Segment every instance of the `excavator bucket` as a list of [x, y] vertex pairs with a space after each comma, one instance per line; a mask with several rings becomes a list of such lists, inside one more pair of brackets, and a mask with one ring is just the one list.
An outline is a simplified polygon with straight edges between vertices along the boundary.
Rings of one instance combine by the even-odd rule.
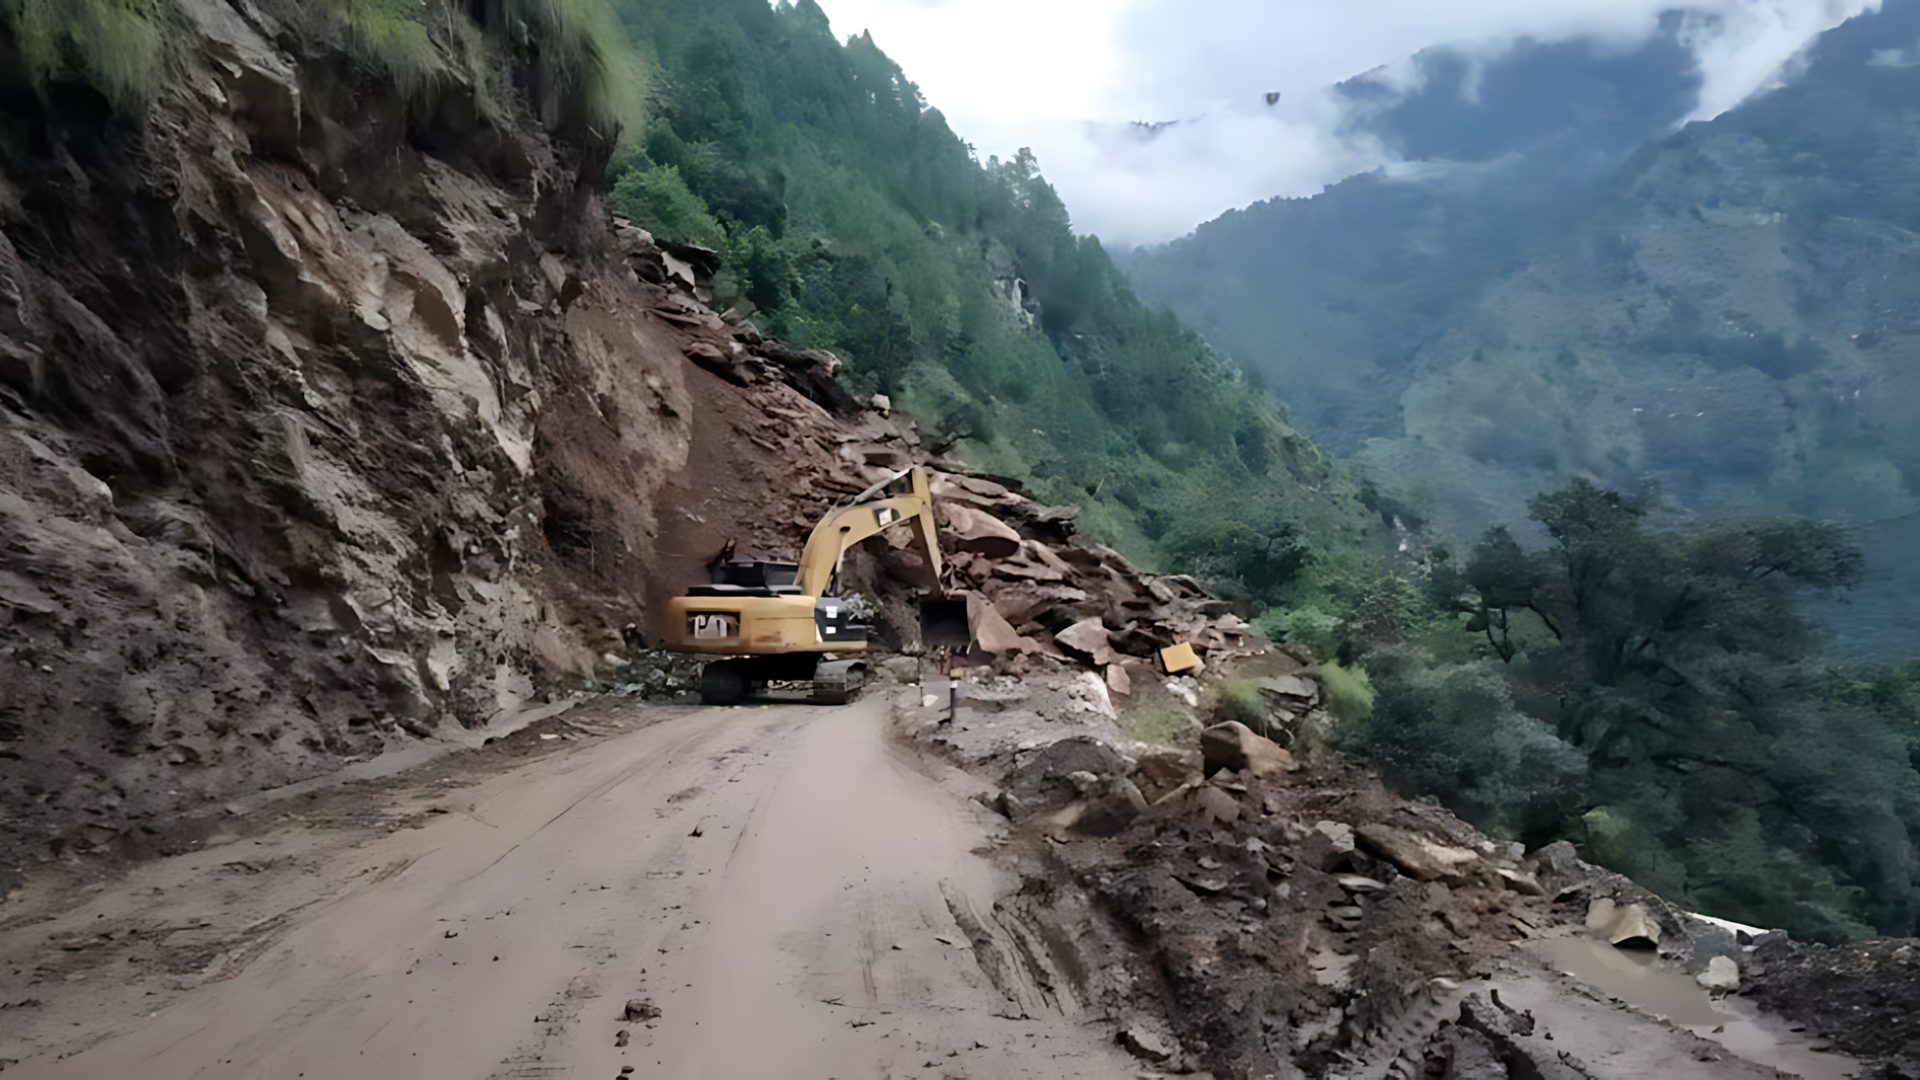
[[943, 647], [955, 649], [965, 648], [972, 643], [967, 604], [964, 600], [936, 599], [921, 603], [921, 638], [923, 646], [930, 649]]

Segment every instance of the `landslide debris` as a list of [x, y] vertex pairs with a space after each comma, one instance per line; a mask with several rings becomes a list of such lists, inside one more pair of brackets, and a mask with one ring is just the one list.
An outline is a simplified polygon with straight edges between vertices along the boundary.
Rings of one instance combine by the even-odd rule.
[[[1327, 744], [1336, 726], [1324, 710], [1309, 658], [1268, 644], [1193, 580], [1144, 574], [1072, 531], [1071, 512], [1039, 508], [1013, 485], [963, 473], [939, 473], [935, 490], [968, 512], [942, 516], [960, 583], [970, 586], [981, 638], [944, 687], [925, 658], [886, 660], [882, 669], [912, 684], [899, 695], [898, 721], [908, 737], [991, 785], [978, 798], [1009, 821], [1002, 858], [1024, 885], [970, 928], [986, 974], [1018, 1009], [1056, 1007], [1103, 1019], [1149, 1074], [1204, 1072], [1214, 1076], [1611, 1077], [1620, 1071], [1581, 1060], [1534, 1020], [1529, 1001], [1504, 1001], [1493, 984], [1523, 970], [1530, 993], [1574, 994], [1550, 976], [1528, 943], [1574, 933], [1645, 950], [1718, 989], [1754, 959], [1733, 932], [1690, 917], [1617, 875], [1583, 863], [1565, 842], [1533, 852], [1491, 840], [1433, 803], [1404, 799]], [[1777, 1074], [1692, 1033], [1639, 1014], [1630, 1022], [1699, 1075], [1757, 1077]], [[1155, 659], [1161, 647], [1188, 641], [1202, 664], [1172, 676]], [[1596, 1030], [1630, 1030], [1598, 991], [1580, 990], [1579, 1003], [1601, 1011]], [[1228, 689], [1254, 687], [1252, 711]], [[898, 570], [904, 562], [889, 550], [879, 562]]]
[[1920, 1080], [1920, 940], [1894, 939], [1839, 946], [1794, 942], [1782, 934], [1769, 934], [1757, 942], [1740, 970], [1742, 994], [1829, 1041], [1831, 1046], [1873, 1064], [1867, 1075], [1880, 1080]]

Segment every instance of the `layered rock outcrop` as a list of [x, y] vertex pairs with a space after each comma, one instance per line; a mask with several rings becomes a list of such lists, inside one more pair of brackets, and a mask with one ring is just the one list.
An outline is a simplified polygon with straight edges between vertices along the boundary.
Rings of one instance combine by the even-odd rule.
[[473, 726], [595, 679], [625, 658], [624, 634], [713, 553], [725, 523], [747, 522], [742, 540], [776, 546], [833, 493], [809, 483], [844, 464], [834, 440], [806, 442], [807, 425], [848, 407], [821, 355], [801, 355], [732, 330], [697, 301], [646, 234], [611, 221], [593, 187], [605, 149], [488, 127], [448, 107], [426, 116], [325, 48], [300, 39], [243, 0], [183, 3], [195, 26], [175, 88], [139, 124], [110, 118], [87, 89], [0, 86], [9, 103], [0, 125], [0, 766], [0, 868], [91, 853], [141, 853], [190, 843], [233, 795], [303, 778], [453, 725]]

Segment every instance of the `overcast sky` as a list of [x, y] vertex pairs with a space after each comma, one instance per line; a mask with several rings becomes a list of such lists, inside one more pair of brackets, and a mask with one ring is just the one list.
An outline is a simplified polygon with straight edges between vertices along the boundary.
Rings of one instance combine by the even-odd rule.
[[[1521, 36], [1549, 42], [1590, 35], [1630, 48], [1656, 31], [1660, 12], [1679, 6], [1692, 11], [1686, 36], [1700, 62], [1703, 86], [1695, 118], [1711, 118], [1779, 77], [1813, 36], [1862, 11], [1879, 8], [1877, 0], [1504, 0], [819, 0], [841, 38], [867, 30], [983, 158], [1030, 146], [1074, 215], [1076, 227], [1114, 244], [1152, 243], [1178, 236], [1225, 210], [1277, 195], [1307, 196], [1346, 176], [1391, 162], [1382, 147], [1335, 137], [1339, 111], [1326, 91], [1333, 83], [1384, 66], [1406, 70], [1406, 59], [1423, 48], [1447, 44], [1490, 56]], [[1145, 141], [1126, 135], [1128, 121], [1199, 120]], [[1283, 96], [1270, 108], [1262, 96], [1272, 91]]]

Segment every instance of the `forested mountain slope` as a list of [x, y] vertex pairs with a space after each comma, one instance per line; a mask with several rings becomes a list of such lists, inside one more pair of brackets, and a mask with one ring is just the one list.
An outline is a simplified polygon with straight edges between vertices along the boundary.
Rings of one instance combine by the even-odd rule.
[[1439, 795], [1479, 824], [1538, 840], [1559, 835], [1671, 899], [1717, 913], [1824, 937], [1911, 932], [1920, 896], [1920, 726], [1912, 665], [1859, 665], [1864, 656], [1911, 656], [1920, 644], [1912, 561], [1920, 442], [1912, 422], [1920, 369], [1920, 3], [1895, 0], [1818, 38], [1802, 72], [1713, 121], [1670, 128], [1691, 106], [1692, 76], [1669, 28], [1631, 55], [1586, 45], [1524, 46], [1476, 71], [1451, 52], [1423, 55], [1424, 85], [1408, 93], [1365, 79], [1346, 85], [1354, 125], [1395, 143], [1410, 163], [1347, 181], [1312, 199], [1260, 203], [1126, 261], [1141, 293], [1167, 301], [1242, 362], [1265, 369], [1302, 424], [1345, 454], [1389, 511], [1423, 527], [1391, 588], [1354, 610], [1291, 611], [1274, 623], [1366, 665], [1379, 696], [1354, 738], [1408, 786]]
[[1066, 209], [1029, 154], [981, 163], [868, 36], [839, 41], [812, 0], [769, 7], [758, 0], [617, 0], [616, 8], [661, 74], [654, 117], [616, 167], [612, 203], [660, 234], [724, 249], [715, 305], [745, 313], [766, 333], [840, 354], [855, 390], [887, 392], [971, 461], [1034, 481], [1041, 495], [1084, 506], [1082, 526], [1148, 564], [1179, 565], [1260, 602], [1279, 598], [1315, 555], [1353, 551], [1377, 520], [1314, 446], [1284, 422], [1264, 392], [1172, 316], [1140, 303], [1094, 237], [1075, 236]]
[[[1626, 491], [1654, 483], [1686, 510], [1786, 511], [1865, 525], [1874, 590], [1836, 613], [1850, 648], [1899, 653], [1920, 644], [1909, 562], [1920, 443], [1909, 420], [1915, 395], [1915, 176], [1920, 175], [1920, 4], [1892, 0], [1818, 39], [1803, 72], [1715, 120], [1664, 133], [1690, 106], [1690, 75], [1665, 36], [1627, 58], [1540, 45], [1488, 64], [1468, 102], [1456, 60], [1430, 55], [1425, 90], [1356, 112], [1356, 123], [1397, 142], [1413, 164], [1347, 181], [1310, 200], [1277, 200], [1228, 215], [1129, 265], [1142, 295], [1166, 301], [1241, 362], [1266, 370], [1302, 426], [1357, 463], [1366, 478], [1445, 533], [1465, 539], [1494, 521], [1525, 529], [1524, 500], [1574, 474]], [[1387, 93], [1363, 80], [1347, 87], [1357, 101]]]

